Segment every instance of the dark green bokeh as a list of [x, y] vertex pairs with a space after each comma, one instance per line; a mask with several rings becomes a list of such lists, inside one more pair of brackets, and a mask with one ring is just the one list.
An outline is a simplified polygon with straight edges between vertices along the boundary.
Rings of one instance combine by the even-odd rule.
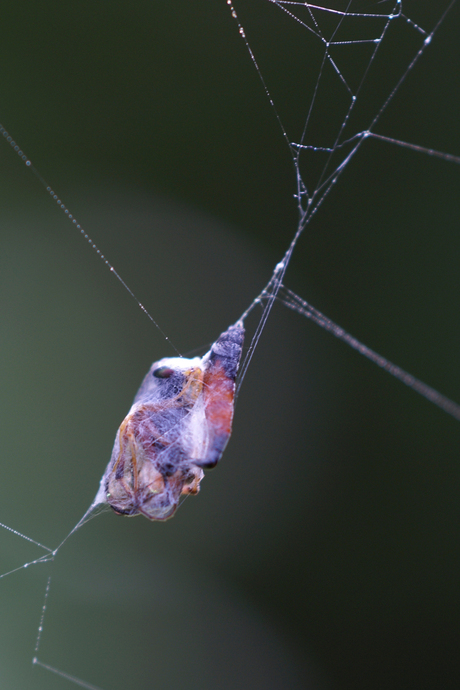
[[[459, 674], [459, 509], [458, 424], [299, 316], [277, 306], [266, 328], [239, 397], [233, 438], [220, 466], [206, 477], [200, 497], [188, 500], [173, 520], [163, 525], [105, 515], [96, 519], [71, 538], [56, 560], [40, 659], [104, 688], [387, 688], [456, 688]], [[294, 176], [287, 148], [225, 2], [23, 4], [3, 8], [0, 32], [0, 118], [182, 353], [205, 347], [245, 309], [269, 276], [295, 231]], [[171, 352], [167, 344], [50, 201], [34, 177], [5, 144], [0, 148], [2, 359], [2, 503], [0, 521], [48, 545], [56, 546], [81, 516], [93, 498], [117, 428], [150, 362]], [[286, 283], [373, 348], [459, 401], [458, 169], [454, 165], [370, 140], [350, 165], [299, 244]], [[378, 126], [381, 134], [458, 154], [458, 10], [456, 6]], [[255, 0], [236, 5], [283, 120], [295, 139], [317, 74], [317, 57], [303, 30], [294, 30], [270, 3]], [[0, 633], [0, 655], [4, 688], [62, 688], [67, 682], [30, 665], [48, 569], [38, 565], [0, 581], [4, 611]], [[409, 61], [416, 43], [402, 30], [391, 35], [362, 96], [371, 113]], [[6, 531], [0, 535], [1, 573], [42, 554]], [[333, 102], [323, 104], [313, 142], [330, 143]], [[405, 13], [431, 28], [439, 10], [405, 3]]]

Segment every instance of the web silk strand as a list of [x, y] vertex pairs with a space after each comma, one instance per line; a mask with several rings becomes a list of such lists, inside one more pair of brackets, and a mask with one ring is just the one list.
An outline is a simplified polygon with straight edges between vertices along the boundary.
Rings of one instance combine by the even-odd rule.
[[59, 208], [68, 218], [92, 249], [133, 299], [144, 313], [180, 357], [180, 353], [149, 312], [137, 297], [92, 239], [74, 217], [62, 200], [48, 184], [16, 142], [9, 134], [7, 130], [0, 124], [0, 133], [6, 140], [24, 163], [33, 173]]
[[329, 332], [384, 370], [451, 416], [460, 421], [460, 405], [445, 396], [433, 388], [393, 363], [358, 340], [341, 327], [286, 287], [282, 286], [278, 299], [282, 301], [286, 306], [311, 320], [325, 330]]

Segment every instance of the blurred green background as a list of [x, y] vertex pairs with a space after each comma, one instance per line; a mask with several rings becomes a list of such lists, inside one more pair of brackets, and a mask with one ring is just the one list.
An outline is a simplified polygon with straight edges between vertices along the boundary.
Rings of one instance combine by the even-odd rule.
[[[274, 307], [239, 396], [232, 440], [219, 467], [206, 475], [199, 497], [188, 499], [171, 522], [156, 524], [104, 514], [86, 525], [66, 543], [53, 566], [38, 565], [1, 579], [0, 663], [2, 688], [66, 688], [70, 683], [31, 664], [47, 576], [53, 577], [39, 659], [102, 688], [279, 689], [457, 688], [460, 667], [458, 423], [283, 305]], [[296, 222], [294, 167], [258, 78], [225, 1], [155, 2], [10, 3], [2, 8], [0, 31], [0, 119], [182, 353], [201, 352], [238, 317], [265, 284], [294, 234]], [[63, 539], [90, 505], [110, 454], [115, 433], [150, 362], [173, 351], [49, 199], [40, 184], [4, 141], [0, 141], [0, 233], [2, 502], [0, 521], [53, 548]], [[285, 283], [371, 347], [452, 398], [460, 400], [458, 166], [369, 140], [346, 170], [297, 247]], [[459, 155], [458, 30], [460, 18], [458, 2], [379, 123], [379, 133]], [[299, 137], [318, 72], [319, 45], [267, 0], [236, 1], [236, 8], [291, 139]], [[367, 124], [421, 42], [407, 22], [393, 25], [360, 97], [362, 123]], [[335, 79], [322, 94], [309, 141], [329, 146], [345, 97]], [[0, 529], [0, 572], [6, 572], [43, 554], [39, 549]], [[423, 27], [432, 28], [443, 10], [413, 1], [404, 3], [404, 12]], [[346, 81], [355, 88], [363, 54], [336, 55]], [[391, 3], [365, 2], [366, 11], [390, 12]], [[315, 166], [304, 170], [314, 180]]]

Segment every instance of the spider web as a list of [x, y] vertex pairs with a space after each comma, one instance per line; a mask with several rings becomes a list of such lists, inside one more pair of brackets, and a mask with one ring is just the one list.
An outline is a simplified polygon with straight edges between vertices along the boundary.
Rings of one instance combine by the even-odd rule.
[[[283, 286], [284, 276], [298, 241], [329, 195], [335, 192], [336, 183], [360, 150], [377, 137], [391, 149], [390, 144], [399, 143], [406, 152], [415, 147], [422, 153], [439, 156], [445, 163], [458, 162], [455, 156], [373, 131], [394, 96], [396, 87], [405, 82], [419, 58], [428, 47], [432, 38], [438, 36], [439, 22], [446, 16], [432, 9], [434, 17], [419, 17], [420, 10], [413, 4], [403, 13], [401, 3], [371, 4], [374, 9], [390, 8], [388, 12], [369, 12], [370, 3], [338, 3], [327, 8], [304, 4], [266, 2], [252, 8], [234, 5], [230, 6], [240, 32], [253, 58], [276, 113], [293, 164], [299, 222], [294, 240], [265, 289], [246, 311], [265, 305], [262, 317], [257, 317], [256, 334], [242, 373], [243, 377], [263, 328], [269, 329], [268, 314], [277, 299], [306, 316], [315, 315], [320, 320], [325, 318], [289, 289]], [[284, 74], [296, 74], [292, 79], [296, 86], [295, 98], [306, 98], [303, 112], [296, 122], [289, 105], [289, 99], [277, 98], [269, 83], [272, 72], [269, 55], [257, 44], [263, 33], [259, 26], [266, 10], [280, 13], [279, 27], [282, 32], [288, 26], [301, 33], [308, 47], [308, 60], [314, 63], [312, 84], [298, 88], [303, 83], [295, 69], [280, 70]], [[383, 44], [393, 45], [396, 38], [409, 48], [399, 64], [374, 76], [371, 70], [377, 67]], [[22, 561], [20, 566], [5, 571], [5, 575], [33, 564], [49, 561], [58, 552], [26, 536], [44, 555]], [[54, 626], [51, 609], [45, 611], [39, 627], [52, 630]], [[326, 124], [320, 120], [324, 109], [321, 99], [332, 101], [338, 106], [325, 108], [330, 115]], [[155, 578], [160, 585], [172, 577], [166, 566], [162, 574], [160, 566]], [[22, 534], [12, 530], [16, 543]], [[56, 486], [49, 495], [56, 496], [59, 492]], [[96, 687], [83, 680], [82, 687]], [[49, 668], [38, 653], [39, 663]], [[97, 556], [91, 552], [91, 562], [96, 562]], [[78, 565], [73, 562], [73, 571], [78, 573]], [[89, 614], [85, 612], [83, 620], [88, 621]], [[50, 591], [48, 580], [46, 602]], [[159, 604], [155, 599], [152, 611]], [[137, 559], [130, 553], [131, 558], [135, 564]], [[121, 529], [118, 520], [115, 528]], [[69, 678], [77, 681], [72, 673]], [[268, 65], [263, 63], [264, 54]], [[363, 112], [358, 112], [360, 104]]]

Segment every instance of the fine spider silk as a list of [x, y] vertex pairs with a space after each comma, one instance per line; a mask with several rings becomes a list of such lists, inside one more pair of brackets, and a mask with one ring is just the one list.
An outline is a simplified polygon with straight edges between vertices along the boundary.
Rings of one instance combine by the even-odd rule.
[[214, 467], [220, 459], [231, 433], [234, 405], [235, 381], [241, 356], [245, 330], [240, 322], [222, 333], [203, 358], [164, 358], [152, 365], [137, 393], [132, 406], [117, 433], [110, 461], [104, 473], [94, 505], [106, 503], [119, 515], [132, 516], [141, 514], [152, 520], [166, 520], [174, 515], [182, 495], [198, 494], [205, 469]]

